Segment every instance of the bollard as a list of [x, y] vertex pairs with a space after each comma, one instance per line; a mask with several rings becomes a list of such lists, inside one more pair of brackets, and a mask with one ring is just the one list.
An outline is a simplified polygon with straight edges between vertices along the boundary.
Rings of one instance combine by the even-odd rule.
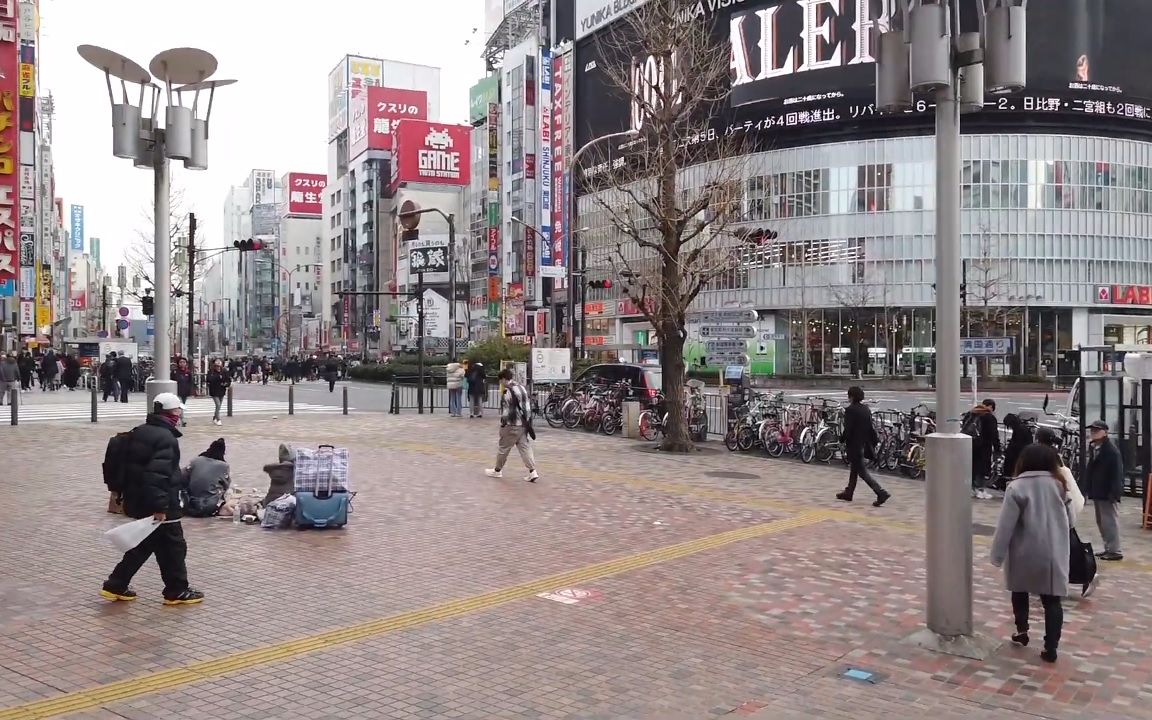
[[227, 417], [233, 417], [233, 390], [230, 384], [227, 390], [227, 408], [226, 413]]
[[391, 400], [389, 412], [391, 414], [399, 414], [397, 391], [397, 386], [394, 380], [392, 384]]
[[90, 397], [91, 395], [90, 421], [93, 423], [97, 423], [98, 419], [98, 410], [97, 391], [96, 387], [92, 387]]
[[294, 386], [290, 385], [288, 389], [288, 412], [289, 416], [294, 415]]
[[348, 406], [348, 387], [344, 386], [342, 389], [342, 405], [343, 415], [347, 416], [349, 407]]
[[436, 388], [435, 384], [429, 383], [428, 387], [429, 403], [429, 413], [434, 414], [435, 410]]
[[11, 389], [9, 395], [11, 417], [11, 425], [16, 427], [19, 423], [19, 412], [18, 408], [20, 403], [20, 391], [16, 389]]

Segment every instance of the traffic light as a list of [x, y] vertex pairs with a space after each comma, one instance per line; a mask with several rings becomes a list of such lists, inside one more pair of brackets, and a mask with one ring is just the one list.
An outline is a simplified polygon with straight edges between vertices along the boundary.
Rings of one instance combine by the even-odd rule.
[[262, 243], [252, 239], [245, 240], [234, 241], [233, 246], [241, 252], [255, 251], [262, 249]]
[[736, 231], [736, 235], [742, 239], [745, 244], [752, 246], [757, 246], [764, 245], [777, 239], [778, 235], [777, 231], [766, 228], [756, 228], [754, 229], [740, 229]]
[[607, 290], [612, 288], [614, 283], [609, 279], [602, 280], [595, 280], [589, 281], [589, 287], [592, 289], [603, 289]]
[[149, 295], [145, 295], [141, 300], [142, 311], [144, 315], [149, 317], [154, 315], [154, 301], [153, 297]]

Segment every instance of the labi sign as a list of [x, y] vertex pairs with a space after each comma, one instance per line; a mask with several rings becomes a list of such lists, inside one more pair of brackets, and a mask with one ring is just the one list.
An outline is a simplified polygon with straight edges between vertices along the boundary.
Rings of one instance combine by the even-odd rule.
[[425, 183], [447, 185], [468, 185], [470, 177], [470, 142], [471, 130], [470, 126], [448, 125], [404, 118], [397, 124], [394, 133], [395, 152], [396, 156], [394, 182]]

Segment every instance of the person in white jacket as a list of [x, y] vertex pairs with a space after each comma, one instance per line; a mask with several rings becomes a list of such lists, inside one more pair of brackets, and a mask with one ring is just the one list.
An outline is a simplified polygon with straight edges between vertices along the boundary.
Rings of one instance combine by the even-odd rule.
[[465, 370], [462, 364], [454, 359], [446, 365], [446, 383], [449, 399], [449, 416], [454, 417], [462, 417], [463, 389], [465, 378]]

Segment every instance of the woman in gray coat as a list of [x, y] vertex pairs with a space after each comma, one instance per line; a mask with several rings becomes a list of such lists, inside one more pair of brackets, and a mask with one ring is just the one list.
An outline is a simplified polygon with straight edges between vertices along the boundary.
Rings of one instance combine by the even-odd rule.
[[1040, 657], [1047, 662], [1055, 662], [1063, 624], [1061, 598], [1067, 594], [1070, 556], [1070, 523], [1067, 492], [1057, 452], [1047, 445], [1033, 444], [1024, 448], [1019, 457], [1015, 479], [1007, 488], [992, 544], [991, 559], [994, 566], [1003, 567], [1007, 588], [1010, 592], [1016, 630], [1012, 637], [1014, 643], [1026, 647], [1029, 642], [1029, 595], [1039, 595], [1044, 611], [1045, 621], [1044, 649]]

